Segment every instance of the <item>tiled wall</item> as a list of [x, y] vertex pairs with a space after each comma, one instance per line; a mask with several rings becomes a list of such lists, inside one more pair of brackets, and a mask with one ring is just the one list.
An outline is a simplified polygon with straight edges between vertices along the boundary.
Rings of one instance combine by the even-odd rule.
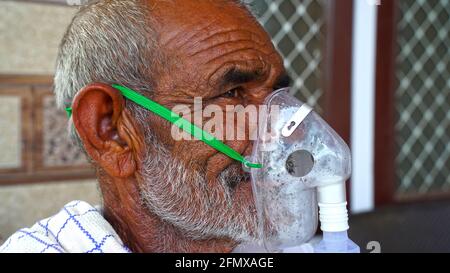
[[54, 5], [23, 3], [11, 1], [0, 1], [0, 9], [2, 12], [0, 18], [0, 73], [5, 74], [40, 74], [49, 75], [53, 74], [58, 45], [67, 25], [68, 25], [77, 8]]
[[[0, 19], [0, 74], [52, 75], [54, 71], [54, 66], [59, 42], [76, 9], [70, 7], [7, 1], [0, 1], [0, 8], [2, 15]], [[95, 205], [100, 203], [96, 182], [92, 180], [70, 181], [9, 186], [0, 186], [0, 243], [16, 230], [33, 224], [37, 221], [57, 213], [64, 204], [75, 199], [82, 199]], [[20, 152], [22, 143], [20, 139], [21, 121], [20, 100], [16, 97], [3, 96], [0, 100], [0, 157], [0, 168], [15, 168], [21, 164]]]
[[0, 168], [17, 168], [21, 166], [21, 123], [21, 100], [19, 97], [9, 96], [2, 96], [0, 103], [0, 118], [0, 129], [0, 149], [2, 153], [0, 157]]
[[397, 43], [399, 50], [396, 62], [397, 87], [395, 91], [396, 107], [396, 142], [398, 153], [396, 159], [397, 197], [404, 197], [434, 195], [445, 193], [450, 193], [450, 58], [449, 50], [450, 44], [450, 0], [418, 1], [402, 0], [397, 2], [398, 6]]

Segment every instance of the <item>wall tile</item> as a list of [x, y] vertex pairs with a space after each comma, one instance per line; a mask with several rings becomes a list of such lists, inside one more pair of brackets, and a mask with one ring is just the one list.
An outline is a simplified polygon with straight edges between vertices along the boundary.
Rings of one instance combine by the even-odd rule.
[[21, 98], [12, 96], [0, 96], [0, 149], [1, 153], [0, 158], [0, 169], [6, 169], [19, 168], [21, 165], [21, 155], [22, 157], [21, 148]]

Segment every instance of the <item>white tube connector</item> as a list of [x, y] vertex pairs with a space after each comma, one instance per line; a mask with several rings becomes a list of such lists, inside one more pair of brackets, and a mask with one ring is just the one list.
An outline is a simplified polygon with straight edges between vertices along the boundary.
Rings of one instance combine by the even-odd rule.
[[332, 204], [325, 204], [319, 203], [319, 218], [321, 225], [321, 230], [325, 232], [340, 232], [349, 230], [348, 220], [347, 203], [346, 203]]
[[318, 196], [319, 214], [319, 218], [321, 225], [321, 230], [325, 232], [340, 232], [349, 230], [348, 219], [348, 214], [346, 196], [345, 182], [319, 187], [317, 188]]
[[348, 238], [347, 230], [349, 229], [345, 182], [343, 181], [339, 183], [330, 184], [330, 185], [317, 188], [319, 205], [319, 217], [321, 225], [321, 229], [323, 232], [323, 240], [315, 246], [314, 251], [317, 253], [360, 253], [360, 248]]

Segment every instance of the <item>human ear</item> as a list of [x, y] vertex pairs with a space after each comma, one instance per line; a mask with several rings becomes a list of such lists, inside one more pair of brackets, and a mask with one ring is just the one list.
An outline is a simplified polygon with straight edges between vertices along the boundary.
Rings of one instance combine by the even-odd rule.
[[139, 139], [138, 130], [126, 110], [124, 110], [125, 104], [125, 100], [119, 91], [109, 85], [98, 83], [93, 83], [80, 90], [74, 100], [72, 107], [72, 116], [74, 125], [88, 155], [104, 170], [112, 177], [125, 178], [134, 174], [136, 170], [136, 154], [141, 148], [141, 141], [135, 141]]

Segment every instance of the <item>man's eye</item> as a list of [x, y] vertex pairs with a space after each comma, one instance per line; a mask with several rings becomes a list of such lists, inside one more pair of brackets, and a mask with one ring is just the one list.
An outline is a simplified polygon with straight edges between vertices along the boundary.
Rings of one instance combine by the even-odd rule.
[[283, 75], [280, 79], [279, 78], [277, 82], [274, 86], [273, 89], [274, 91], [277, 90], [284, 88], [290, 87], [292, 81], [290, 77], [287, 75]]
[[242, 88], [235, 88], [231, 90], [230, 90], [227, 92], [221, 95], [221, 97], [228, 98], [235, 98], [239, 97], [241, 89]]

